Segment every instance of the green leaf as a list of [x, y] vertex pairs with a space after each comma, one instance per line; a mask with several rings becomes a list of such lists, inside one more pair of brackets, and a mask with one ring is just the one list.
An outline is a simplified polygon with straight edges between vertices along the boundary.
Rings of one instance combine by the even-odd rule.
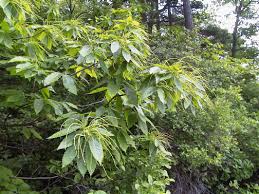
[[126, 52], [127, 51], [122, 51], [122, 54], [124, 58], [127, 62], [130, 62], [131, 58], [131, 57], [130, 53]]
[[10, 91], [5, 90], [6, 93], [7, 91], [6, 96], [8, 96], [6, 100], [6, 102], [10, 103], [19, 104], [23, 102], [25, 97], [23, 92], [19, 90], [8, 90]]
[[27, 62], [30, 60], [26, 57], [21, 56], [17, 56], [8, 61], [11, 63], [14, 62]]
[[166, 104], [165, 95], [164, 90], [163, 90], [160, 88], [157, 90], [158, 96], [160, 100], [163, 104]]
[[112, 42], [111, 45], [111, 51], [113, 54], [117, 52], [118, 52], [119, 48], [120, 50], [120, 45], [118, 41], [114, 41], [116, 42]]
[[160, 98], [158, 99], [157, 100], [157, 105], [160, 112], [164, 114], [165, 112], [165, 108], [166, 108], [163, 102], [162, 103]]
[[127, 124], [128, 128], [130, 128], [136, 124], [138, 120], [138, 117], [136, 113], [131, 111], [125, 111], [125, 117]]
[[143, 99], [145, 99], [152, 95], [155, 91], [155, 88], [153, 87], [146, 87], [141, 90], [142, 98]]
[[93, 156], [89, 148], [89, 146], [86, 146], [86, 150], [85, 153], [86, 159], [87, 169], [90, 175], [91, 176], [95, 170], [96, 168], [96, 161]]
[[35, 99], [34, 102], [34, 109], [36, 114], [39, 114], [42, 110], [44, 106], [44, 102], [43, 99]]
[[82, 158], [78, 158], [80, 159], [77, 159], [77, 167], [81, 175], [84, 177], [87, 171], [87, 168], [85, 163]]
[[158, 67], [151, 67], [149, 71], [150, 74], [156, 74], [161, 72], [162, 70]]
[[141, 119], [138, 120], [138, 125], [141, 130], [144, 134], [148, 134], [148, 130], [147, 126], [146, 121], [144, 121]]
[[48, 87], [41, 89], [41, 93], [45, 98], [49, 98], [50, 96], [50, 91]]
[[42, 140], [43, 138], [41, 136], [35, 129], [31, 128], [30, 130], [33, 136], [38, 139]]
[[100, 143], [99, 139], [92, 137], [91, 137], [88, 142], [89, 144], [90, 149], [93, 156], [101, 165], [103, 158], [103, 150], [101, 142]]
[[16, 71], [17, 73], [25, 70], [31, 69], [33, 66], [34, 65], [29, 62], [25, 62], [27, 63], [18, 64], [16, 67]]
[[52, 83], [57, 81], [62, 75], [62, 74], [58, 72], [54, 72], [52, 73], [45, 78], [44, 82], [44, 86], [50, 85]]
[[48, 139], [52, 139], [64, 136], [69, 134], [81, 128], [81, 126], [77, 124], [71, 124], [69, 127], [59, 131], [55, 133], [49, 137], [48, 138]]
[[107, 85], [108, 90], [107, 90], [111, 98], [115, 96], [118, 92], [119, 90], [119, 86], [118, 85], [113, 82], [115, 81], [109, 81], [108, 86]]
[[118, 119], [114, 113], [112, 109], [108, 109], [108, 119], [113, 126], [118, 127], [119, 124]]
[[9, 0], [0, 0], [0, 5], [3, 9], [10, 3]]
[[147, 119], [141, 107], [142, 106], [137, 106], [139, 107], [136, 107], [137, 112], [139, 117], [142, 121], [146, 121]]
[[125, 92], [127, 96], [128, 100], [129, 105], [130, 104], [137, 105], [138, 103], [138, 97], [135, 89], [133, 89], [129, 87], [125, 87]]
[[79, 51], [80, 55], [84, 57], [90, 54], [91, 53], [91, 49], [88, 45], [84, 45], [86, 46], [83, 46], [81, 50]]
[[128, 144], [125, 137], [122, 133], [119, 132], [117, 135], [117, 139], [119, 143], [119, 145], [124, 152], [126, 152], [128, 147]]
[[105, 91], [107, 90], [107, 87], [102, 87], [98, 88], [94, 90], [93, 90], [89, 93], [87, 94], [93, 94]]
[[113, 136], [114, 136], [112, 133], [107, 130], [103, 128], [98, 128], [98, 130], [101, 134], [105, 136], [110, 136], [108, 137]]
[[63, 84], [66, 89], [70, 92], [76, 95], [77, 95], [77, 90], [74, 80], [71, 76], [67, 75], [64, 75], [62, 76], [63, 80]]
[[68, 147], [72, 146], [74, 141], [75, 134], [70, 134], [68, 135], [62, 140], [57, 149], [58, 150], [62, 149], [66, 149]]
[[195, 85], [199, 90], [204, 91], [205, 91], [204, 87], [198, 82], [194, 82]]
[[62, 161], [62, 168], [63, 168], [70, 164], [75, 159], [76, 155], [76, 151], [74, 146], [72, 146], [67, 149], [66, 150], [63, 156]]
[[182, 85], [179, 79], [176, 79], [174, 80], [176, 88], [181, 91], [182, 91]]
[[31, 136], [31, 130], [28, 128], [24, 128], [22, 131], [22, 133], [26, 139], [29, 139]]
[[94, 193], [92, 194], [108, 194], [106, 192], [99, 190], [98, 191], [94, 191]]
[[63, 114], [63, 108], [62, 104], [56, 101], [49, 99], [48, 100], [48, 104], [52, 106], [54, 109], [56, 115], [60, 115]]
[[127, 46], [129, 47], [132, 52], [138, 55], [141, 55], [140, 51], [135, 47], [132, 45]]
[[89, 75], [89, 76], [97, 79], [97, 75], [94, 69], [95, 68], [90, 68], [92, 69], [85, 69], [84, 72]]
[[187, 98], [185, 98], [184, 103], [184, 108], [187, 109], [191, 104], [191, 100]]

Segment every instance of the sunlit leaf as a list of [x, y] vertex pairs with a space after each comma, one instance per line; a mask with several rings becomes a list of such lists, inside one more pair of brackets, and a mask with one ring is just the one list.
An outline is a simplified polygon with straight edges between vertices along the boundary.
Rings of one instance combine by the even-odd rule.
[[45, 78], [44, 82], [44, 86], [50, 85], [52, 83], [56, 82], [62, 75], [62, 74], [58, 72], [54, 72], [50, 74]]
[[120, 45], [118, 41], [114, 41], [116, 42], [112, 42], [111, 45], [111, 52], [114, 53], [118, 52], [119, 48], [120, 50]]
[[124, 58], [127, 62], [130, 62], [131, 58], [131, 57], [130, 53], [126, 52], [127, 51], [122, 51], [122, 54]]

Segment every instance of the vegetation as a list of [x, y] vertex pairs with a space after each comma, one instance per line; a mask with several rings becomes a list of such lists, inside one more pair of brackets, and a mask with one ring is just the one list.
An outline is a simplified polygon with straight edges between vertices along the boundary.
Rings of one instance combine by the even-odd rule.
[[[240, 26], [236, 25], [232, 35], [209, 21], [211, 16], [207, 13], [206, 5], [199, 1], [126, 1], [116, 0], [110, 1], [58, 0], [0, 0], [0, 143], [0, 194], [13, 193], [41, 193], [59, 194], [64, 193], [117, 194], [222, 193], [258, 193], [259, 145], [259, 114], [258, 49], [252, 44], [246, 44], [246, 39], [238, 35]], [[243, 6], [239, 18], [255, 18], [251, 5], [257, 6], [256, 1], [234, 1], [234, 6]], [[255, 28], [245, 37], [250, 37], [257, 32]]]

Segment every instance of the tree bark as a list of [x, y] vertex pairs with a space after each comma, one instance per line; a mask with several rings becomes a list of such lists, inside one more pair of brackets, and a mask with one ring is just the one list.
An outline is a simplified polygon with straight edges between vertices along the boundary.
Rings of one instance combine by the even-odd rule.
[[185, 23], [185, 27], [190, 30], [194, 29], [193, 28], [193, 23], [192, 12], [190, 2], [190, 0], [183, 0], [183, 7], [184, 15]]
[[173, 22], [172, 14], [171, 9], [171, 0], [167, 0], [167, 4], [168, 16], [168, 20], [169, 26], [172, 26]]
[[150, 1], [150, 7], [151, 9], [148, 14], [148, 24], [147, 22], [148, 26], [148, 31], [151, 35], [152, 34], [153, 28], [154, 22], [155, 24], [154, 19], [155, 19], [154, 16], [155, 13], [154, 10], [155, 7], [154, 2], [155, 4], [154, 0], [150, 0], [149, 3]]
[[156, 26], [158, 33], [160, 30], [160, 19], [159, 4], [159, 0], [156, 0], [155, 2], [156, 10], [155, 8], [156, 14]]

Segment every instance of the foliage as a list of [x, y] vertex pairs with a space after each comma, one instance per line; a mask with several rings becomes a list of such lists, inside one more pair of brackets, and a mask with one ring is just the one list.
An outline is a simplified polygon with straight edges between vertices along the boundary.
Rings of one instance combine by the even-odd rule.
[[[177, 28], [162, 36], [159, 44], [155, 35], [152, 47], [160, 60], [164, 57], [168, 58], [172, 61], [188, 52], [189, 56], [182, 61], [190, 68], [195, 68], [206, 80], [207, 86], [206, 88], [212, 102], [203, 110], [197, 111], [195, 116], [186, 112], [181, 108], [177, 108], [177, 112], [168, 114], [164, 117], [156, 115], [161, 118], [157, 120], [156, 124], [158, 125], [173, 137], [171, 145], [176, 164], [171, 173], [176, 180], [171, 189], [180, 192], [184, 190], [187, 192], [193, 192], [206, 193], [210, 192], [223, 193], [234, 191], [250, 192], [248, 188], [245, 184], [247, 179], [252, 182], [256, 180], [258, 167], [258, 145], [254, 142], [258, 142], [258, 110], [256, 107], [257, 82], [258, 69], [254, 65], [256, 66], [256, 62], [245, 59], [236, 59], [228, 57], [220, 44], [212, 44], [209, 40], [198, 35], [197, 32], [193, 32], [186, 38], [189, 33]], [[230, 183], [235, 181], [239, 187], [234, 189]], [[178, 46], [182, 41], [183, 45]], [[205, 50], [202, 44], [205, 44]]]
[[[201, 35], [203, 31], [197, 28], [190, 32], [179, 26], [161, 29], [162, 33], [148, 35], [143, 28], [148, 21], [138, 22], [136, 18], [146, 18], [150, 13], [153, 18], [149, 20], [155, 21], [155, 7], [145, 7], [145, 3], [117, 1], [91, 1], [13, 0], [0, 0], [0, 140], [1, 146], [0, 173], [4, 178], [0, 184], [7, 192], [23, 188], [29, 194], [33, 190], [43, 193], [91, 193], [95, 194], [116, 193], [140, 193], [138, 194], [181, 192], [199, 193], [256, 192], [257, 187], [256, 183], [259, 151], [258, 144], [258, 65], [254, 55], [247, 53], [249, 59], [237, 59], [227, 55], [228, 42], [221, 41], [222, 35], [216, 34], [213, 40]], [[195, 0], [192, 7], [201, 8], [202, 4]], [[111, 9], [123, 6], [131, 5], [130, 9]], [[172, 5], [176, 7], [181, 3], [173, 0]]]
[[22, 194], [36, 194], [39, 192], [35, 192], [31, 191], [29, 185], [28, 185], [22, 180], [18, 178], [15, 178], [11, 170], [2, 166], [0, 166], [0, 173], [1, 171], [0, 178], [0, 189], [1, 189], [0, 193], [3, 194], [21, 193]]
[[[37, 15], [38, 10], [43, 10], [51, 3], [47, 1], [31, 2], [25, 1], [18, 5], [17, 1], [7, 1], [1, 4], [4, 15], [1, 25], [2, 35], [1, 50], [4, 54], [2, 59], [4, 79], [9, 80], [20, 81], [23, 87], [18, 90], [15, 84], [3, 85], [2, 102], [4, 125], [7, 130], [14, 127], [13, 134], [18, 134], [20, 125], [26, 138], [35, 137], [39, 141], [43, 139], [37, 128], [42, 129], [46, 121], [50, 122], [47, 127], [61, 125], [60, 130], [56, 132], [51, 130], [43, 135], [49, 139], [63, 138], [57, 149], [65, 149], [62, 159], [62, 170], [55, 171], [52, 165], [51, 172], [62, 178], [65, 173], [71, 174], [70, 169], [77, 168], [81, 175], [75, 173], [74, 182], [82, 185], [83, 177], [87, 176], [86, 179], [98, 181], [92, 184], [103, 189], [110, 183], [108, 169], [112, 172], [131, 171], [134, 163], [140, 167], [140, 176], [132, 180], [129, 188], [122, 186], [121, 191], [128, 193], [132, 192], [132, 185], [138, 193], [148, 192], [157, 193], [163, 193], [170, 180], [165, 172], [165, 167], [169, 167], [169, 155], [165, 150], [163, 141], [158, 141], [159, 133], [152, 121], [155, 111], [164, 114], [166, 110], [175, 110], [176, 103], [183, 102], [185, 109], [189, 108], [193, 113], [196, 106], [198, 109], [206, 98], [205, 90], [194, 74], [185, 70], [180, 62], [171, 64], [166, 63], [151, 64], [147, 62], [150, 50], [147, 44], [147, 35], [138, 22], [133, 19], [130, 13], [126, 10], [113, 11], [106, 16], [98, 18], [94, 26], [87, 25], [81, 20], [61, 14], [63, 3], [57, 4], [44, 14]], [[152, 159], [145, 147], [146, 141], [138, 141], [145, 137], [157, 156]], [[100, 186], [97, 178], [90, 178], [100, 175], [107, 180], [104, 186]], [[16, 112], [25, 112], [20, 117], [11, 114], [10, 109]], [[139, 160], [141, 155], [143, 162], [152, 160], [144, 166]], [[87, 101], [94, 101], [88, 105], [83, 103]], [[84, 187], [84, 192], [94, 188], [89, 188]], [[43, 191], [49, 191], [47, 186]], [[151, 136], [156, 132], [158, 136]], [[157, 164], [153, 165], [153, 159]]]

